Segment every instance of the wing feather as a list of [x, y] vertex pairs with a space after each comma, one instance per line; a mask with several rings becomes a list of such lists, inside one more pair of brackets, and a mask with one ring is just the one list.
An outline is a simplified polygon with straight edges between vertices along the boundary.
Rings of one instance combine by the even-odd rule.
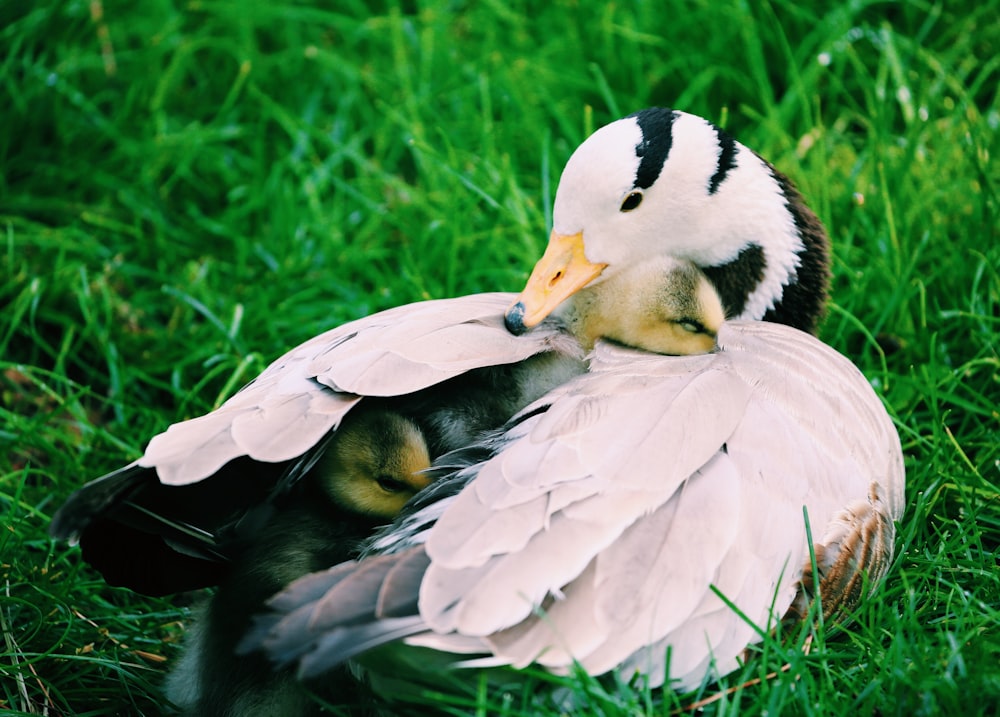
[[410, 394], [477, 368], [518, 362], [556, 346], [570, 354], [579, 351], [565, 334], [550, 326], [524, 337], [514, 337], [503, 327], [502, 314], [513, 295], [493, 293], [411, 304], [354, 321], [313, 338], [278, 359], [216, 411], [173, 425], [151, 440], [138, 465], [155, 468], [164, 484], [181, 485], [200, 481], [242, 454], [263, 462], [280, 462], [302, 454], [334, 428], [362, 396], [398, 396]]
[[[511, 626], [528, 615], [542, 597], [563, 588], [635, 521], [665, 503], [686, 479], [712, 458], [738, 424], [750, 391], [727, 371], [707, 370], [705, 361], [694, 361], [686, 373], [674, 372], [654, 383], [644, 375], [589, 374], [576, 379], [528, 433], [483, 466], [471, 487], [458, 495], [429, 536], [426, 548], [433, 561], [421, 593], [422, 610], [434, 629], [481, 635]], [[482, 585], [467, 593], [451, 590], [451, 574], [477, 567]], [[602, 421], [577, 421], [577, 408], [601, 413]], [[724, 403], [705, 399], [719, 394], [729, 397]], [[567, 556], [555, 566], [547, 555]], [[607, 434], [607, 425], [616, 427], [614, 441]]]
[[[904, 481], [900, 444], [892, 422], [868, 382], [849, 361], [816, 339], [778, 324], [728, 322], [718, 334], [719, 352], [697, 357], [660, 357], [599, 343], [592, 357], [590, 372], [564, 384], [526, 411], [526, 417], [490, 447], [497, 453], [479, 465], [462, 467], [462, 488], [442, 509], [407, 516], [406, 530], [422, 534], [430, 561], [419, 583], [420, 620], [424, 621], [353, 627], [328, 613], [330, 631], [352, 630], [351, 635], [372, 646], [405, 634], [402, 642], [446, 652], [479, 652], [486, 645], [493, 654], [459, 663], [469, 668], [536, 663], [562, 673], [577, 660], [594, 675], [613, 669], [642, 673], [652, 687], [669, 678], [674, 686], [689, 688], [735, 668], [745, 647], [773, 627], [797, 597], [798, 584], [807, 560], [806, 515], [830, 562], [842, 545], [855, 545], [857, 522], [866, 530], [857, 554], [876, 578], [883, 571], [892, 544], [892, 521], [901, 517]], [[309, 669], [314, 672], [333, 665], [348, 633], [330, 639], [339, 647], [312, 658]], [[436, 523], [418, 529], [412, 523], [426, 513]], [[411, 592], [423, 567], [403, 582]], [[854, 584], [854, 574], [843, 575], [843, 585]]]
[[[464, 444], [483, 429], [496, 427], [548, 388], [583, 370], [580, 346], [553, 322], [528, 335], [515, 338], [502, 324], [503, 311], [513, 297], [507, 294], [485, 294], [407, 305], [351, 322], [316, 337], [287, 352], [214, 412], [175, 424], [151, 440], [143, 456], [125, 471], [85, 485], [69, 498], [53, 522], [55, 536], [80, 537], [87, 559], [117, 583], [155, 594], [213, 584], [234, 540], [243, 540], [258, 517], [268, 515], [268, 502], [289, 489], [310, 466], [346, 414], [367, 397], [405, 397], [420, 416], [434, 450], [446, 450]], [[424, 391], [477, 368], [458, 388], [443, 387], [438, 393]], [[175, 560], [177, 552], [199, 559]]]
[[[778, 620], [791, 603], [808, 551], [802, 508], [807, 509], [816, 535], [875, 480], [885, 480], [889, 496], [902, 495], [898, 438], [877, 397], [851, 362], [809, 336], [776, 325], [728, 324], [718, 338], [723, 351], [710, 357], [668, 358], [634, 355], [620, 347], [599, 346], [590, 373], [569, 384], [529, 434], [486, 463], [470, 487], [457, 497], [427, 538], [432, 561], [420, 594], [422, 614], [435, 631], [487, 636], [497, 659], [519, 666], [534, 662], [565, 670], [574, 658], [596, 674], [620, 665], [663, 670], [667, 645], [671, 648], [673, 670], [687, 687], [698, 683], [712, 661], [730, 670], [745, 645]], [[719, 589], [753, 622], [751, 626], [714, 593]], [[454, 573], [463, 573], [456, 591], [449, 590]], [[535, 502], [540, 494], [548, 498], [544, 510]], [[446, 646], [446, 633], [432, 640]]]

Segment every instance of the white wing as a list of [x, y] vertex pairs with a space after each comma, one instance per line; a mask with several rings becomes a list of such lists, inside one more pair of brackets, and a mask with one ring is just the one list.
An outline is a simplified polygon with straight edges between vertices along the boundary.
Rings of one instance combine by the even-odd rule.
[[354, 321], [315, 337], [277, 359], [256, 378], [214, 412], [173, 425], [151, 440], [138, 465], [156, 468], [162, 484], [182, 485], [202, 480], [236, 457], [245, 455], [262, 462], [280, 462], [299, 456], [325, 436], [359, 400], [359, 396], [401, 396], [426, 388], [479, 367], [515, 363], [555, 346], [571, 351], [571, 339], [556, 330], [543, 330], [534, 335], [515, 337], [504, 329], [501, 316], [514, 295], [496, 293], [409, 304]]
[[[114, 583], [156, 595], [210, 584], [219, 574], [209, 563], [225, 558], [229, 545], [238, 543], [266, 518], [269, 501], [310, 468], [324, 440], [352, 408], [367, 397], [421, 397], [431, 415], [420, 417], [442, 442], [466, 442], [477, 422], [493, 427], [558, 382], [583, 370], [578, 343], [552, 323], [523, 337], [512, 336], [503, 325], [503, 312], [514, 296], [496, 293], [410, 304], [357, 320], [315, 337], [285, 354], [215, 411], [171, 426], [151, 441], [139, 461], [85, 485], [69, 498], [54, 518], [51, 531], [55, 537], [80, 539], [86, 559]], [[457, 392], [445, 388], [429, 397], [419, 392], [481, 368], [505, 386], [486, 385], [470, 395], [470, 377]]]
[[525, 436], [487, 463], [431, 530], [425, 548], [431, 560], [420, 589], [420, 614], [432, 631], [409, 639], [410, 643], [456, 652], [470, 649], [468, 636], [478, 636], [477, 651], [488, 645], [496, 663], [520, 666], [535, 662], [564, 671], [574, 658], [595, 675], [618, 666], [642, 671], [654, 685], [662, 679], [665, 647], [672, 649], [671, 676], [687, 688], [700, 682], [712, 660], [721, 674], [729, 671], [756, 633], [713, 592], [714, 585], [761, 629], [769, 629], [791, 605], [808, 556], [804, 509], [818, 543], [844, 533], [844, 514], [866, 504], [890, 527], [867, 567], [879, 578], [892, 547], [891, 523], [902, 511], [903, 473], [898, 437], [887, 414], [865, 379], [849, 361], [811, 336], [776, 324], [731, 322], [719, 333], [720, 352], [709, 356], [662, 358], [609, 346], [598, 347], [591, 373], [576, 379]]

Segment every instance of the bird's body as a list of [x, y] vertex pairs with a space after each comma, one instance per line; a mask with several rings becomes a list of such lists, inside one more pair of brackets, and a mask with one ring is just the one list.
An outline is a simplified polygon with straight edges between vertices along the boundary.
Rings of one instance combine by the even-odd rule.
[[[688, 689], [735, 668], [742, 651], [794, 609], [801, 612], [814, 586], [800, 584], [810, 559], [806, 520], [814, 536], [825, 612], [831, 615], [857, 602], [866, 579], [875, 585], [888, 568], [903, 500], [902, 459], [894, 426], [866, 380], [848, 360], [806, 333], [764, 322], [728, 322], [718, 331], [719, 351], [702, 356], [662, 357], [599, 342], [589, 370], [540, 400], [509, 432], [492, 458], [466, 470], [467, 484], [443, 505], [435, 505], [435, 522], [405, 542], [384, 533], [373, 557], [293, 583], [271, 603], [278, 612], [260, 623], [257, 642], [282, 662], [299, 660], [303, 674], [314, 676], [356, 654], [358, 646], [378, 647], [385, 637], [406, 639], [358, 660], [370, 669], [376, 691], [385, 672], [399, 691], [399, 666], [425, 660], [398, 654], [416, 646], [451, 655], [453, 663], [480, 666], [538, 664], [565, 673], [576, 660], [592, 675], [616, 670], [642, 673], [654, 687], [663, 681], [668, 646], [672, 686]], [[341, 604], [372, 606], [366, 619], [340, 620]], [[730, 600], [753, 624], [749, 624], [725, 602]]]
[[[592, 135], [571, 157], [557, 191], [550, 244], [521, 295], [479, 295], [399, 307], [333, 330], [289, 352], [217, 411], [172, 427], [152, 441], [140, 461], [82, 488], [55, 517], [54, 535], [81, 538], [85, 557], [116, 582], [163, 591], [209, 583], [191, 559], [219, 566], [245, 551], [244, 535], [258, 532], [257, 517], [308, 472], [344, 416], [376, 399], [417, 420], [431, 449], [440, 479], [370, 545], [365, 558], [301, 578], [273, 601], [274, 611], [245, 642], [316, 675], [369, 648], [374, 686], [390, 677], [372, 655], [404, 656], [425, 650], [415, 663], [436, 669], [462, 655], [462, 666], [539, 664], [561, 672], [576, 658], [591, 672], [639, 670], [652, 685], [663, 681], [663, 652], [671, 648], [670, 679], [683, 688], [725, 672], [757, 633], [720, 600], [713, 585], [764, 629], [791, 609], [805, 611], [809, 591], [801, 589], [806, 513], [817, 542], [825, 605], [850, 605], [865, 574], [879, 578], [891, 558], [894, 519], [901, 513], [903, 479], [898, 439], [871, 388], [848, 361], [803, 332], [816, 330], [828, 282], [827, 237], [790, 182], [750, 150], [700, 117], [654, 108], [615, 122]], [[144, 576], [115, 540], [125, 534], [163, 558], [157, 576]], [[718, 352], [673, 358], [648, 352], [694, 354], [710, 349], [718, 327]], [[246, 476], [247, 490], [232, 490], [233, 466]], [[688, 308], [713, 304], [718, 308], [690, 317]], [[796, 328], [751, 323], [764, 317]], [[670, 280], [646, 273], [665, 266]], [[175, 509], [164, 521], [160, 504]]]

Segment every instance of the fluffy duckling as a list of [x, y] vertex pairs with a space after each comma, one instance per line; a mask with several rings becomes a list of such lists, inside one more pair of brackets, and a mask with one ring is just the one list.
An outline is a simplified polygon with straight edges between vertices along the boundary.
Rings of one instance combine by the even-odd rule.
[[[353, 557], [362, 540], [371, 534], [378, 523], [393, 519], [408, 499], [429, 483], [430, 458], [424, 434], [414, 421], [388, 410], [369, 408], [350, 413], [310, 472], [280, 503], [273, 515], [240, 554], [213, 596], [202, 606], [187, 639], [185, 653], [168, 680], [168, 697], [189, 717], [252, 717], [258, 715], [295, 715], [301, 717], [320, 712], [317, 705], [290, 672], [275, 672], [271, 664], [257, 655], [239, 656], [235, 648], [249, 627], [252, 616], [262, 611], [266, 599], [296, 578]], [[345, 671], [328, 675], [318, 690], [343, 704], [359, 698], [358, 686]]]
[[[596, 286], [580, 289], [571, 300], [564, 302], [556, 315], [587, 351], [591, 351], [599, 338], [665, 355], [690, 355], [710, 352], [714, 348], [716, 332], [725, 317], [721, 300], [713, 286], [694, 265], [659, 256], [635, 265]], [[637, 286], [656, 287], [646, 291], [636, 291]]]
[[426, 472], [430, 465], [429, 449], [423, 431], [413, 420], [392, 412], [368, 409], [352, 412], [334, 436], [332, 443], [318, 460], [312, 471], [321, 490], [339, 507], [351, 513], [381, 519], [392, 519], [400, 512], [407, 501], [431, 482]]

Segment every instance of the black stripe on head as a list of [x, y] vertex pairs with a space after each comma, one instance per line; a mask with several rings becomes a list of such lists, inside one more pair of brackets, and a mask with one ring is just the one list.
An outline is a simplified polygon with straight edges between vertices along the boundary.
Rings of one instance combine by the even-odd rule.
[[666, 160], [672, 145], [672, 125], [677, 115], [675, 111], [664, 108], [649, 108], [628, 116], [636, 120], [642, 133], [642, 141], [635, 146], [636, 156], [641, 158], [633, 186], [640, 189], [647, 189], [656, 181]]
[[737, 145], [735, 139], [724, 130], [713, 124], [712, 126], [717, 135], [718, 143], [720, 147], [720, 153], [717, 162], [717, 167], [716, 171], [709, 180], [708, 191], [710, 195], [714, 195], [718, 190], [720, 185], [725, 179], [730, 169], [736, 166], [736, 161]]
[[744, 310], [747, 300], [763, 279], [767, 263], [762, 246], [755, 244], [748, 244], [734, 260], [726, 264], [701, 268], [718, 292], [724, 306], [727, 318], [731, 318], [740, 315]]

